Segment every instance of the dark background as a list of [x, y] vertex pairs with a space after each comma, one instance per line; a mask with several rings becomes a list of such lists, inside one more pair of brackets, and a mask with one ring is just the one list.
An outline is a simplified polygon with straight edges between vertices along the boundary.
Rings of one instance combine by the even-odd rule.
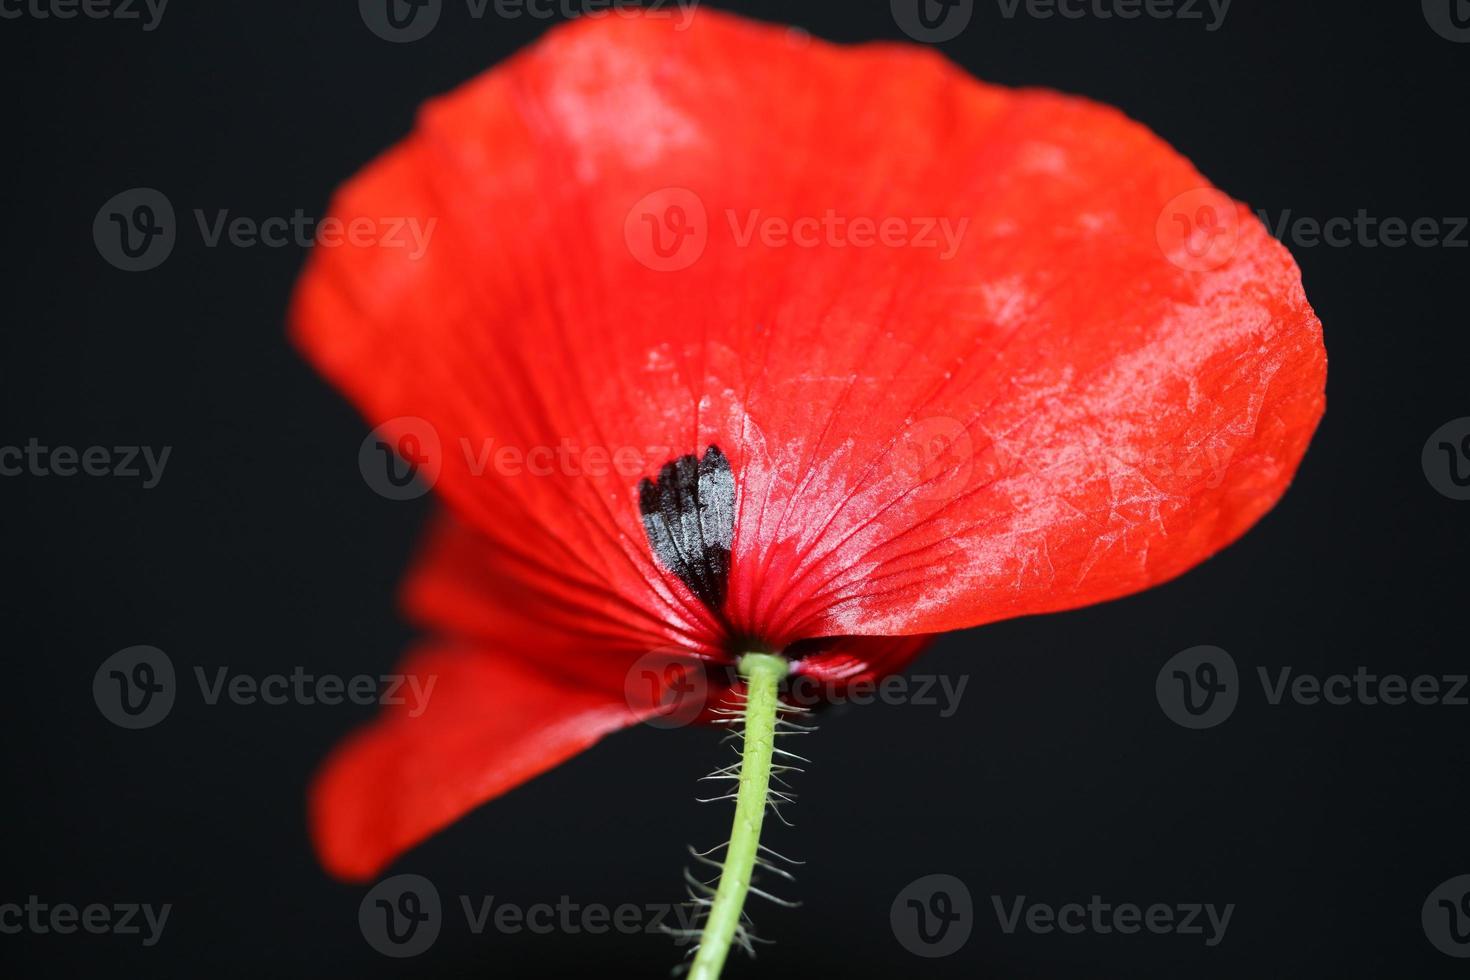
[[[439, 942], [418, 960], [390, 961], [366, 946], [356, 921], [363, 889], [331, 882], [315, 865], [304, 831], [303, 790], [318, 759], [368, 707], [206, 705], [188, 688], [162, 725], [126, 732], [103, 719], [89, 694], [94, 670], [112, 652], [138, 643], [162, 647], [181, 671], [378, 673], [390, 669], [409, 635], [394, 613], [393, 589], [431, 505], [385, 501], [364, 485], [356, 455], [367, 427], [285, 344], [281, 319], [302, 249], [203, 247], [192, 208], [258, 217], [322, 212], [331, 188], [407, 130], [415, 106], [531, 41], [554, 21], [474, 19], [454, 0], [428, 39], [395, 46], [370, 34], [351, 3], [173, 2], [155, 32], [122, 21], [1, 19], [6, 169], [2, 444], [173, 446], [160, 486], [113, 478], [2, 478], [5, 653], [0, 901], [174, 903], [159, 945], [119, 936], [0, 935], [0, 972], [7, 976], [662, 976], [678, 957], [664, 937], [642, 935], [471, 935], [457, 908], [461, 893], [505, 902], [654, 903], [680, 898], [684, 846], [724, 839], [729, 811], [695, 804], [696, 781], [718, 758], [712, 731], [630, 731], [473, 814], [394, 865], [432, 878], [450, 909]], [[1243, 541], [1174, 584], [1104, 606], [949, 635], [912, 671], [970, 677], [954, 718], [917, 705], [839, 709], [806, 744], [817, 765], [800, 781], [795, 830], [776, 826], [767, 842], [804, 860], [796, 910], [752, 906], [767, 947], [755, 965], [733, 956], [728, 976], [1251, 977], [1427, 977], [1463, 975], [1466, 963], [1437, 953], [1420, 928], [1420, 906], [1433, 887], [1470, 869], [1463, 783], [1470, 775], [1465, 706], [1269, 706], [1254, 678], [1257, 666], [1309, 672], [1465, 673], [1468, 504], [1437, 494], [1421, 471], [1420, 448], [1439, 425], [1470, 413], [1465, 308], [1468, 249], [1293, 246], [1330, 350], [1329, 411], [1291, 492]], [[1217, 32], [1198, 21], [1004, 18], [991, 0], [943, 51], [988, 81], [1052, 86], [1114, 104], [1168, 138], [1226, 192], [1274, 215], [1444, 217], [1469, 214], [1464, 151], [1470, 47], [1432, 32], [1418, 5], [1236, 0]], [[1083, 903], [1096, 893], [1111, 901], [1236, 903], [1225, 942], [1207, 949], [1200, 937], [1003, 934], [989, 896]], [[91, 238], [92, 217], [111, 195], [136, 185], [160, 188], [180, 211], [180, 243], [161, 268], [129, 275], [103, 262]], [[1155, 674], [1173, 653], [1206, 642], [1232, 652], [1244, 678], [1241, 705], [1224, 725], [1197, 733], [1172, 724], [1154, 699]], [[889, 905], [910, 880], [941, 871], [964, 879], [975, 899], [975, 932], [960, 953], [931, 961], [907, 953], [889, 928]], [[886, 3], [797, 4], [720, 4], [843, 40], [901, 37]]]

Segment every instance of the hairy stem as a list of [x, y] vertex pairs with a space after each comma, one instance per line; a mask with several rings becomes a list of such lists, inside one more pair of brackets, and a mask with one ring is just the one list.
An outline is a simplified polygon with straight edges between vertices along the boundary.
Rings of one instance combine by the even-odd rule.
[[718, 885], [689, 975], [690, 980], [717, 980], [740, 923], [743, 905], [751, 882], [767, 800], [778, 711], [777, 690], [789, 667], [785, 658], [769, 654], [749, 653], [741, 658], [737, 667], [747, 686], [743, 751], [733, 825]]

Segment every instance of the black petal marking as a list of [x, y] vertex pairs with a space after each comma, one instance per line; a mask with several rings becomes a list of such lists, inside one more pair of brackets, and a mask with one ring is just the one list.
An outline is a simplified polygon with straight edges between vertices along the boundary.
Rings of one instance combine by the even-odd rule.
[[712, 611], [720, 612], [727, 590], [733, 532], [735, 484], [729, 461], [717, 446], [709, 446], [702, 460], [690, 453], [663, 465], [656, 480], [643, 479], [639, 485], [639, 504], [643, 524], [654, 554], [665, 568], [680, 578]]

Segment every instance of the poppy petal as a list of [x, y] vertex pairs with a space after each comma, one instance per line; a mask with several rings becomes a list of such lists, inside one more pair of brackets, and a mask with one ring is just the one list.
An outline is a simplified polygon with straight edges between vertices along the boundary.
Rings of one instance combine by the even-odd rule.
[[[1115, 110], [1060, 94], [985, 86], [927, 50], [884, 44], [845, 48], [701, 9], [688, 26], [653, 18], [577, 22], [426, 108], [414, 134], [346, 186], [331, 209], [340, 219], [401, 220], [435, 232], [420, 251], [360, 243], [316, 250], [295, 298], [293, 325], [300, 346], [376, 420], [423, 416], [441, 436], [440, 494], [461, 520], [528, 568], [550, 598], [574, 592], [606, 613], [649, 621], [694, 649], [727, 649], [751, 639], [780, 648], [817, 636], [932, 632], [1116, 598], [1181, 573], [1239, 536], [1284, 493], [1323, 410], [1323, 339], [1291, 258], [1246, 209], [1215, 191], [1182, 156]], [[681, 457], [703, 458], [714, 446], [735, 475], [735, 520], [724, 586], [658, 556], [640, 516], [639, 488]]]
[[934, 641], [934, 635], [916, 634], [892, 636], [850, 636], [801, 641], [787, 648], [787, 654], [794, 658], [791, 670], [794, 677], [808, 677], [820, 683], [822, 693], [840, 694], [848, 686], [858, 682], [866, 683], [901, 671]]
[[[722, 649], [751, 637], [779, 648], [817, 636], [926, 633], [1101, 601], [1172, 578], [1238, 537], [1284, 493], [1324, 407], [1325, 351], [1293, 261], [1244, 206], [1227, 200], [1160, 139], [1112, 109], [1050, 92], [979, 84], [930, 51], [895, 45], [843, 47], [701, 9], [689, 25], [649, 17], [574, 23], [425, 109], [415, 133], [346, 186], [332, 208], [341, 219], [402, 220], [434, 232], [420, 253], [379, 243], [316, 249], [294, 302], [296, 340], [375, 422], [411, 415], [427, 419], [442, 439], [440, 493], [458, 517], [536, 572], [550, 596], [556, 574], [606, 613], [654, 623], [698, 649]], [[702, 458], [714, 446], [731, 465], [737, 499], [726, 588], [658, 560], [640, 515], [639, 487], [680, 457]]]
[[420, 553], [402, 587], [402, 604], [408, 619], [437, 635], [470, 639], [491, 648], [534, 650], [543, 669], [584, 685], [612, 692], [620, 691], [632, 659], [651, 650], [663, 650], [697, 660], [732, 662], [724, 649], [708, 644], [700, 633], [677, 633], [649, 617], [639, 608], [569, 577], [565, 569], [535, 561], [497, 544], [477, 527], [444, 513], [433, 523]]
[[332, 873], [349, 880], [367, 880], [397, 855], [474, 807], [577, 754], [607, 734], [638, 721], [621, 698], [544, 673], [525, 656], [463, 643], [422, 647], [410, 655], [399, 670], [418, 685], [421, 695], [410, 695], [338, 746], [314, 779], [309, 799], [310, 831], [321, 862]]
[[[709, 720], [735, 678], [722, 651], [707, 651], [638, 625], [641, 618], [604, 610], [577, 591], [551, 588], [541, 570], [491, 546], [476, 529], [444, 514], [435, 522], [424, 550], [404, 584], [403, 603], [411, 620], [450, 639], [423, 647], [408, 656], [398, 672], [415, 680], [399, 690], [428, 694], [388, 708], [334, 751], [315, 778], [311, 796], [311, 833], [325, 868], [352, 881], [372, 876], [398, 854], [482, 803], [557, 765], [610, 732], [653, 718], [662, 728]], [[920, 637], [845, 637], [794, 646], [795, 670], [819, 682], [815, 698], [902, 668], [931, 639]], [[722, 667], [697, 676], [697, 683], [679, 694], [666, 668], [686, 661], [694, 671], [702, 659]], [[657, 692], [645, 689], [649, 668], [662, 685]]]
[[[403, 586], [403, 605], [410, 620], [438, 635], [458, 637], [492, 649], [534, 649], [538, 669], [581, 686], [624, 697], [640, 716], [649, 713], [628, 688], [630, 674], [641, 659], [704, 661], [713, 667], [702, 695], [708, 708], [721, 705], [725, 689], [737, 680], [733, 667], [738, 652], [699, 645], [696, 639], [638, 627], [639, 618], [584, 602], [580, 593], [563, 589], [492, 545], [474, 528], [443, 514], [433, 526], [424, 549]], [[934, 640], [933, 635], [847, 636], [818, 638], [794, 643], [783, 652], [793, 661], [792, 674], [809, 676], [835, 693], [845, 685], [900, 671]], [[487, 702], [487, 710], [494, 710], [498, 698]]]

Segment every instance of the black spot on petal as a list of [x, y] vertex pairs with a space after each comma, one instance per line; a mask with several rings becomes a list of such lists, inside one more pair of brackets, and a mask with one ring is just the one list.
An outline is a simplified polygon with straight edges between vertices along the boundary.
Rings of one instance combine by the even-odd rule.
[[691, 453], [664, 464], [655, 480], [643, 479], [638, 486], [641, 517], [652, 550], [660, 563], [688, 586], [713, 612], [721, 610], [727, 591], [733, 530], [735, 485], [729, 461], [717, 446], [711, 445], [701, 460]]

